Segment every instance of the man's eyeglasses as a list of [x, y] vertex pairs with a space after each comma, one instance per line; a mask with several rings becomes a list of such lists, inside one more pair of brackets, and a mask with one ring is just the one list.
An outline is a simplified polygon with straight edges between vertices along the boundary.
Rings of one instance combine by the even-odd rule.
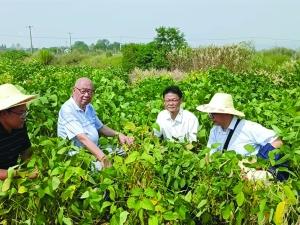
[[163, 100], [167, 103], [173, 102], [176, 103], [180, 101], [180, 99], [165, 99]]
[[88, 89], [84, 88], [78, 89], [80, 88], [74, 87], [82, 94], [84, 94], [89, 93], [87, 94], [91, 95], [95, 92], [94, 91], [93, 89]]
[[21, 117], [22, 118], [24, 118], [28, 115], [28, 111], [21, 111], [7, 110], [8, 111], [17, 115]]

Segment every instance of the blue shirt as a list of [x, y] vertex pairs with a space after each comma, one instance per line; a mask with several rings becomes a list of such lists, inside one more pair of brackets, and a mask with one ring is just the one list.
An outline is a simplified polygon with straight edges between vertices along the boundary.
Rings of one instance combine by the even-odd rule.
[[[257, 123], [250, 121], [242, 119], [238, 125], [232, 136], [227, 149], [230, 150], [234, 150], [235, 152], [244, 156], [255, 155], [257, 154], [260, 147], [265, 145], [268, 143], [272, 143], [277, 137], [276, 133], [272, 130], [268, 129]], [[222, 150], [230, 130], [233, 129], [235, 124], [237, 120], [237, 116], [234, 116], [228, 128], [224, 130], [220, 125], [214, 125], [210, 132], [209, 138], [207, 146], [212, 149], [211, 153]], [[254, 148], [254, 152], [250, 153], [245, 149], [245, 145], [250, 145]], [[212, 148], [212, 144], [219, 143], [219, 146], [215, 148]]]
[[93, 142], [98, 146], [99, 135], [97, 131], [103, 127], [103, 123], [98, 118], [94, 109], [91, 104], [87, 105], [85, 110], [82, 110], [76, 103], [72, 97], [63, 104], [59, 112], [58, 125], [57, 130], [58, 136], [67, 139], [72, 140], [74, 144], [79, 147], [83, 146], [81, 142], [77, 139], [76, 135], [81, 134], [85, 134]]

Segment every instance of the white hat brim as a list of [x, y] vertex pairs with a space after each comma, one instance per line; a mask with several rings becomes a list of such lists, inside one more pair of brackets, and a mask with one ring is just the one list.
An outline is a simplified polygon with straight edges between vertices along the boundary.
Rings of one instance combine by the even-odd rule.
[[209, 113], [219, 113], [235, 115], [240, 117], [244, 117], [245, 115], [244, 113], [233, 108], [219, 108], [212, 106], [209, 104], [202, 104], [204, 105], [199, 105], [196, 109], [199, 111]]
[[37, 95], [27, 95], [19, 94], [21, 95], [17, 95], [1, 100], [0, 105], [0, 111], [4, 110], [21, 105], [25, 104], [31, 101], [36, 98], [37, 98]]

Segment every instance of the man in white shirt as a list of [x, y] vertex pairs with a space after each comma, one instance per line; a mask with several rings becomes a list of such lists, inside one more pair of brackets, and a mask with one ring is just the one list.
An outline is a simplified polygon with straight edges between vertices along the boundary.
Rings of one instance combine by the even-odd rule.
[[[234, 108], [232, 97], [230, 94], [222, 93], [216, 93], [208, 104], [198, 106], [197, 109], [202, 112], [207, 112], [214, 123], [214, 125], [210, 132], [209, 139], [207, 145], [211, 149], [211, 153], [218, 151], [234, 150], [237, 154], [241, 154], [243, 156], [256, 155], [267, 160], [269, 158], [268, 153], [274, 149], [282, 147], [282, 141], [273, 130], [268, 129], [257, 123], [242, 119], [238, 117], [245, 117], [244, 113], [239, 111]], [[252, 146], [253, 151], [249, 151], [244, 148], [248, 145]]]
[[183, 95], [181, 91], [178, 86], [170, 86], [165, 89], [163, 93], [164, 103], [165, 110], [162, 111], [158, 114], [156, 122], [159, 126], [161, 130], [154, 130], [154, 134], [159, 137], [161, 137], [166, 140], [176, 140], [180, 142], [188, 141], [190, 142], [197, 141], [197, 135], [199, 124], [197, 117], [192, 113], [188, 111], [181, 108], [182, 98]]

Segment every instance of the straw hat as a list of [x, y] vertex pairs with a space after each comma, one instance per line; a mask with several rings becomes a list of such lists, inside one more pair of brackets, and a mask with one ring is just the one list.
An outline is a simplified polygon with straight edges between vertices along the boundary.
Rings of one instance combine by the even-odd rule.
[[3, 84], [1, 85], [0, 86], [0, 111], [3, 110], [7, 109], [20, 105], [25, 104], [37, 97], [36, 95], [26, 95], [20, 92], [14, 85], [10, 84]]
[[234, 108], [232, 97], [230, 94], [222, 93], [216, 93], [208, 104], [201, 105], [197, 107], [197, 111], [198, 110], [202, 112], [213, 113], [218, 113], [229, 114], [238, 116], [243, 117], [245, 116], [244, 113], [239, 111]]

